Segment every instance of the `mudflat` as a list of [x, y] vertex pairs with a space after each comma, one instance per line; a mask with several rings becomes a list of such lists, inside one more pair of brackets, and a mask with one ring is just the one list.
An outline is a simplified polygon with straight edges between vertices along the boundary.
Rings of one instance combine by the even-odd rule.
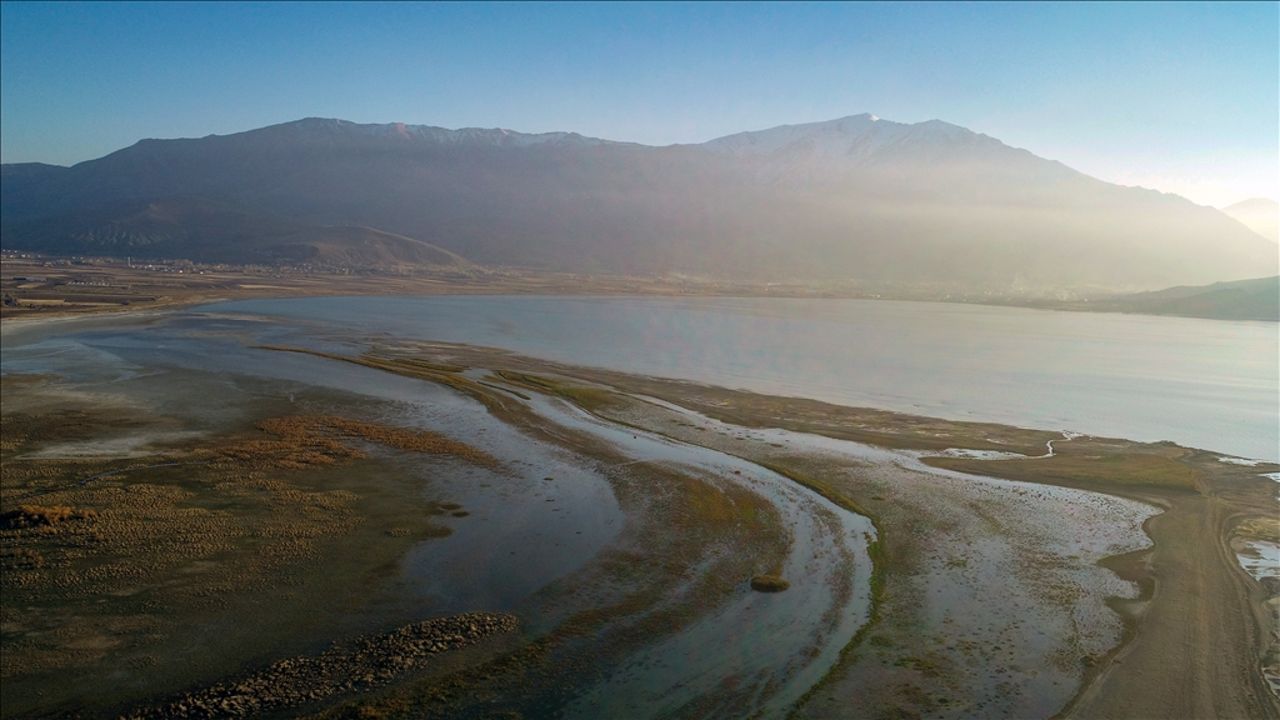
[[[269, 323], [229, 329], [223, 322], [209, 338], [238, 338], [239, 350], [221, 355], [216, 371], [181, 354], [83, 374], [5, 375], [0, 511], [4, 514], [3, 634], [6, 717], [81, 712], [193, 717], [270, 712], [344, 717], [443, 714], [460, 717], [626, 714], [900, 717], [1096, 717], [1277, 716], [1277, 701], [1262, 672], [1275, 664], [1274, 582], [1256, 580], [1240, 567], [1232, 542], [1267, 535], [1277, 511], [1273, 464], [1240, 465], [1204, 450], [891, 413], [558, 364], [484, 348], [369, 337], [287, 347], [262, 340]], [[176, 386], [204, 405], [158, 401]], [[751, 588], [763, 576], [773, 593]]]

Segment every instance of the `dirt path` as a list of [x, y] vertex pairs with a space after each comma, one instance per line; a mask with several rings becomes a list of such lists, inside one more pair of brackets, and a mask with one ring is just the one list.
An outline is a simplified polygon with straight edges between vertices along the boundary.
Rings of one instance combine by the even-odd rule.
[[1183, 720], [1206, 718], [1280, 718], [1280, 707], [1259, 672], [1260, 653], [1270, 621], [1262, 608], [1261, 588], [1242, 571], [1229, 547], [1230, 530], [1237, 513], [1231, 501], [1214, 495], [1185, 495], [1167, 502], [1169, 510], [1151, 519], [1146, 528], [1156, 543], [1148, 561], [1155, 579], [1153, 597], [1138, 619], [1140, 630], [1078, 698], [1065, 717], [1098, 720], [1128, 718], [1165, 718]]

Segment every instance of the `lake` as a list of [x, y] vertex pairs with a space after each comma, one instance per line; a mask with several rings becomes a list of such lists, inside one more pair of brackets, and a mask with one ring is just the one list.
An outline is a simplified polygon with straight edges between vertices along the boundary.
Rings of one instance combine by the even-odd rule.
[[1076, 313], [960, 304], [830, 299], [471, 296], [432, 297], [338, 297], [234, 301], [201, 306], [195, 312], [238, 313], [307, 322], [362, 335], [377, 334], [497, 347], [545, 359], [777, 394], [962, 420], [977, 420], [1151, 441], [1166, 440], [1255, 459], [1280, 460], [1280, 365], [1277, 324], [1096, 313]]
[[[828, 672], [871, 613], [871, 521], [733, 450], [739, 440], [824, 462], [819, 472], [856, 477], [931, 518], [939, 550], [923, 559], [919, 598], [932, 632], [952, 633], [959, 685], [1013, 717], [1048, 716], [1063, 706], [1079, 686], [1078, 666], [1054, 660], [1069, 639], [1071, 652], [1098, 657], [1118, 642], [1123, 628], [1104, 598], [1132, 596], [1137, 590], [1096, 561], [1145, 546], [1148, 505], [1084, 491], [977, 477], [925, 467], [918, 454], [773, 428], [739, 428], [652, 397], [645, 403], [677, 416], [665, 429], [689, 428], [698, 442], [610, 420], [523, 387], [519, 393], [532, 413], [555, 428], [612, 448], [605, 458], [574, 454], [505, 423], [482, 403], [440, 385], [310, 355], [274, 352], [258, 345], [286, 345], [351, 354], [386, 340], [421, 339], [497, 347], [553, 360], [891, 410], [1182, 443], [1259, 459], [1276, 456], [1276, 325], [902, 302], [774, 299], [469, 296], [309, 298], [218, 303], [170, 312], [6, 325], [0, 370], [59, 375], [58, 393], [146, 408], [155, 416], [182, 420], [166, 435], [129, 433], [93, 444], [76, 441], [40, 449], [48, 457], [148, 452], [147, 443], [224, 434], [251, 419], [255, 402], [346, 414], [441, 433], [497, 457], [504, 468], [448, 467], [416, 457], [396, 460], [395, 470], [421, 483], [421, 493], [467, 508], [445, 536], [421, 540], [399, 562], [391, 597], [421, 616], [482, 608], [514, 612], [530, 634], [545, 633], [608, 596], [578, 593], [577, 586], [615, 591], [596, 561], [659, 539], [671, 516], [626, 506], [615, 493], [639, 468], [665, 467], [761, 498], [786, 530], [777, 572], [792, 582], [786, 593], [760, 596], [741, 582], [713, 603], [691, 593], [684, 574], [665, 592], [685, 598], [697, 622], [601, 660], [590, 650], [598, 675], [568, 675], [527, 702], [569, 717], [666, 716], [707, 698], [749, 697], [742, 714], [781, 715]], [[99, 697], [120, 680], [118, 673], [93, 677], [61, 702]], [[1008, 671], [973, 662], [969, 647], [999, 648]], [[714, 542], [693, 567], [719, 567]], [[662, 475], [642, 476], [635, 487], [662, 488]], [[1261, 545], [1245, 561], [1252, 571], [1266, 559]], [[948, 710], [962, 718], [975, 706], [958, 704]], [[732, 558], [744, 555], [736, 542], [725, 547]], [[992, 534], [989, 517], [1000, 517], [1000, 532]], [[135, 669], [135, 686], [152, 678]], [[951, 548], [968, 549], [960, 563]]]

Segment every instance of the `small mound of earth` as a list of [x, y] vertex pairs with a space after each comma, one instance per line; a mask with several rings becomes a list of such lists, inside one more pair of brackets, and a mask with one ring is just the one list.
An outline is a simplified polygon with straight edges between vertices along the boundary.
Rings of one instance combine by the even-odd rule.
[[787, 590], [791, 584], [787, 580], [775, 575], [757, 575], [752, 578], [750, 582], [752, 589], [761, 592], [781, 592]]

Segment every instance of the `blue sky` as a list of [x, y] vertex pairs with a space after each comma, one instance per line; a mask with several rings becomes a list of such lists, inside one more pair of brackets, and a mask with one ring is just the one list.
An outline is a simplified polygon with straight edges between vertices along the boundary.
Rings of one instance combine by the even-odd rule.
[[653, 4], [200, 4], [116, 3], [56, 4], [2, 2], [0, 6], [0, 154], [5, 162], [36, 161], [68, 164], [100, 156], [144, 137], [180, 137], [233, 132], [307, 116], [339, 117], [361, 122], [402, 121], [447, 126], [500, 126], [525, 131], [574, 130], [588, 135], [658, 144], [701, 141], [732, 132], [868, 112], [907, 123], [940, 117], [1109, 180], [1163, 189], [1215, 206], [1258, 195], [1276, 197], [1280, 79], [1280, 5], [1273, 2], [1232, 4]]

